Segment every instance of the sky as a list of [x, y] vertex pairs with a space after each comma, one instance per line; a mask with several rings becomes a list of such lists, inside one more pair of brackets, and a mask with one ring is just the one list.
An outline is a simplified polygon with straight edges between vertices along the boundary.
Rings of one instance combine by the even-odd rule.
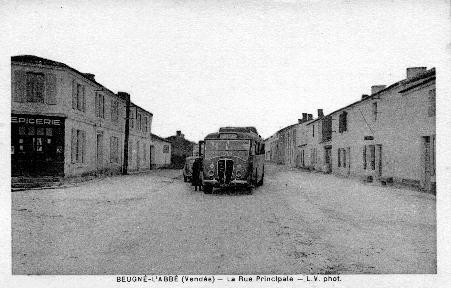
[[123, 91], [130, 93], [134, 103], [153, 113], [152, 132], [163, 137], [174, 135], [180, 129], [188, 140], [197, 141], [222, 126], [255, 126], [263, 138], [268, 137], [283, 127], [297, 122], [304, 112], [317, 116], [317, 109], [323, 109], [326, 114], [360, 99], [362, 94], [370, 94], [371, 85], [389, 85], [405, 78], [406, 68], [415, 66], [438, 67], [450, 53], [449, 34], [450, 3], [446, 0], [424, 1], [344, 1], [308, 0], [175, 1], [11, 1], [0, 4], [0, 31], [2, 38], [1, 48], [8, 56], [30, 54], [64, 63], [82, 72], [94, 73], [97, 81], [114, 92]]

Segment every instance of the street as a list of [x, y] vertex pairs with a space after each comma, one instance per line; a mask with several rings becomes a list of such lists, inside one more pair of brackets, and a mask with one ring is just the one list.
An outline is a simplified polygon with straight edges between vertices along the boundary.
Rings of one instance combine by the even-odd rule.
[[180, 170], [154, 170], [149, 173], [96, 179], [71, 188], [20, 191], [12, 193], [12, 262], [13, 274], [293, 274], [436, 273], [436, 199], [434, 195], [398, 188], [364, 184], [355, 179], [342, 178], [328, 174], [314, 173], [266, 163], [265, 183], [250, 195], [240, 191], [205, 194], [184, 183]]

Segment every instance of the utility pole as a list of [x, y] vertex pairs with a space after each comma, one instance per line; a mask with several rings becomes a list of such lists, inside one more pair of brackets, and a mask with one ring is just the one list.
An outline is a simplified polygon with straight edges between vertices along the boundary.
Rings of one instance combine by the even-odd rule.
[[126, 112], [125, 122], [124, 151], [122, 174], [127, 176], [128, 172], [128, 152], [129, 132], [130, 122], [129, 124], [130, 118], [130, 103], [131, 103], [129, 94], [125, 92], [118, 92], [118, 96], [123, 97], [121, 98], [125, 99], [126, 105], [125, 104]]

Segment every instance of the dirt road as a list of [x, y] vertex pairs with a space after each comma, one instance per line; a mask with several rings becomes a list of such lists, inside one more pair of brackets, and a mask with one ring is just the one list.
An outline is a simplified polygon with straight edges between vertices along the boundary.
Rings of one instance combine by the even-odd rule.
[[182, 180], [181, 171], [159, 170], [146, 174], [114, 177], [89, 182], [73, 188], [14, 192], [12, 196], [12, 262], [14, 274], [231, 274], [402, 273], [436, 273], [436, 239], [435, 196], [409, 190], [365, 185], [354, 180], [327, 175], [291, 170], [283, 166], [267, 165], [264, 185], [254, 190], [252, 195], [238, 192], [206, 194], [198, 192]]

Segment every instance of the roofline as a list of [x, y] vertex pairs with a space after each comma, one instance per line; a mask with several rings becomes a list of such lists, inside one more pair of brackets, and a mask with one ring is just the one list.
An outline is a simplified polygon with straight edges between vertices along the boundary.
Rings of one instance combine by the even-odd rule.
[[407, 91], [411, 90], [427, 83], [432, 81], [436, 79], [436, 76], [430, 76], [432, 77], [427, 78], [424, 80], [411, 86], [404, 89], [400, 91], [399, 92], [399, 93], [403, 93]]
[[[52, 60], [37, 56], [33, 55], [18, 55], [14, 56], [11, 56], [11, 62], [17, 63], [21, 63], [30, 65], [34, 65], [51, 66], [67, 69], [70, 71], [74, 72], [80, 76], [81, 76], [86, 80], [94, 84], [99, 86], [104, 90], [122, 99], [124, 99], [122, 97], [117, 94], [119, 93], [114, 93], [114, 92], [98, 82], [88, 77], [87, 77], [85, 73], [81, 72], [74, 68], [64, 63]], [[46, 63], [37, 63], [31, 62], [21, 61], [19, 57], [29, 57], [31, 61], [32, 60], [42, 60]], [[132, 105], [137, 107], [148, 113], [153, 116], [153, 113], [152, 113], [138, 105], [137, 105], [132, 102], [131, 103]]]
[[140, 106], [135, 104], [136, 103], [130, 102], [130, 106], [134, 106], [146, 112], [152, 116], [153, 116], [153, 113], [150, 112]]
[[171, 142], [155, 134], [151, 133], [151, 137], [153, 138], [153, 137], [157, 138], [157, 139], [167, 143], [172, 144]]
[[[17, 55], [15, 56], [11, 56], [11, 62], [20, 63], [31, 65], [53, 66], [67, 69], [81, 76], [86, 80], [99, 86], [108, 92], [109, 92], [117, 96], [119, 96], [111, 90], [107, 88], [103, 85], [96, 81], [88, 77], [83, 73], [72, 67], [64, 63], [60, 62], [33, 55]], [[38, 63], [28, 62], [17, 60], [18, 57], [36, 57], [36, 59], [41, 59], [43, 60], [48, 62], [46, 63]]]

